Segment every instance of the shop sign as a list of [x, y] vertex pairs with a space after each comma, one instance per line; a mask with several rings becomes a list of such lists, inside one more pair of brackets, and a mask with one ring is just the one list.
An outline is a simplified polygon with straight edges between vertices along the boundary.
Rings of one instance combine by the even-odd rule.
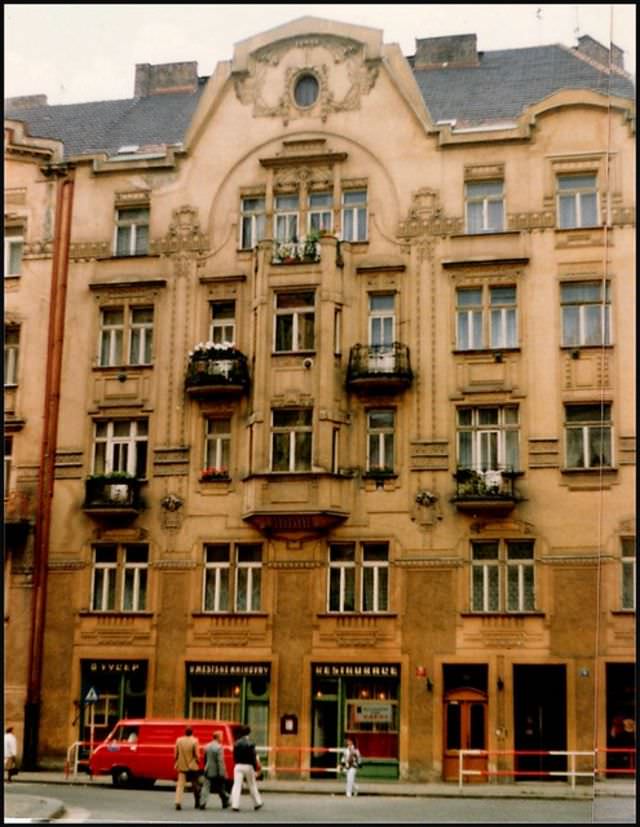
[[90, 672], [101, 674], [126, 673], [133, 673], [140, 672], [146, 665], [146, 661], [106, 661], [101, 660], [89, 662], [89, 668]]
[[258, 663], [222, 663], [196, 662], [187, 664], [187, 670], [189, 675], [203, 675], [245, 677], [258, 677], [269, 678], [270, 672], [270, 665]]
[[386, 702], [376, 701], [368, 701], [360, 703], [355, 706], [355, 721], [359, 723], [367, 722], [370, 723], [392, 723], [392, 704]]
[[399, 666], [395, 664], [313, 664], [313, 673], [315, 677], [399, 677]]

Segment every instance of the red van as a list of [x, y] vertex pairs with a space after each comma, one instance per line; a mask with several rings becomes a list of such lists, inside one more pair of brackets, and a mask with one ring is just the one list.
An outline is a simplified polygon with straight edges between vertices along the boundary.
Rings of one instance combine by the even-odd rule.
[[151, 786], [157, 780], [177, 781], [177, 772], [174, 767], [175, 757], [175, 742], [189, 726], [202, 747], [210, 741], [214, 732], [221, 732], [228, 779], [233, 777], [233, 744], [240, 735], [242, 725], [238, 722], [207, 720], [196, 720], [124, 719], [119, 721], [105, 740], [96, 747], [89, 761], [89, 770], [91, 775], [111, 774], [114, 786], [137, 785]]

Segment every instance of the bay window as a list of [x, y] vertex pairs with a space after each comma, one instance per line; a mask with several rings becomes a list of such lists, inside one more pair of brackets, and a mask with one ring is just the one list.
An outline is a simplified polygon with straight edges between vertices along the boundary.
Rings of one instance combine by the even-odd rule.
[[272, 448], [271, 467], [272, 471], [307, 471], [311, 469], [312, 444], [312, 410], [308, 408], [299, 409], [273, 409], [272, 414]]
[[303, 291], [289, 293], [280, 292], [275, 295], [274, 344], [274, 351], [278, 353], [283, 352], [296, 352], [314, 350], [315, 302], [314, 291]]

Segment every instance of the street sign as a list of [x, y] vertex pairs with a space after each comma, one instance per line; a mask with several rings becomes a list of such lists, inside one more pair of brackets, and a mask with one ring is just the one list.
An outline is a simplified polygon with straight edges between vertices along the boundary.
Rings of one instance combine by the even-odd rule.
[[94, 687], [91, 687], [87, 693], [85, 697], [85, 703], [92, 704], [96, 703], [98, 700], [98, 695]]

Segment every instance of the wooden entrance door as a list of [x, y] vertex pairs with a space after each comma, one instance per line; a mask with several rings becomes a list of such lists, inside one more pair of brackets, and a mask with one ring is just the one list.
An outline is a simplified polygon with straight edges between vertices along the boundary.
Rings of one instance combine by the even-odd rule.
[[[445, 781], [457, 781], [459, 769], [459, 750], [464, 749], [487, 750], [487, 695], [482, 691], [470, 688], [459, 688], [446, 693], [444, 700], [444, 730], [443, 777]], [[487, 772], [487, 754], [478, 756], [464, 756], [464, 768]], [[465, 782], [486, 782], [487, 778], [486, 774], [465, 776]]]

